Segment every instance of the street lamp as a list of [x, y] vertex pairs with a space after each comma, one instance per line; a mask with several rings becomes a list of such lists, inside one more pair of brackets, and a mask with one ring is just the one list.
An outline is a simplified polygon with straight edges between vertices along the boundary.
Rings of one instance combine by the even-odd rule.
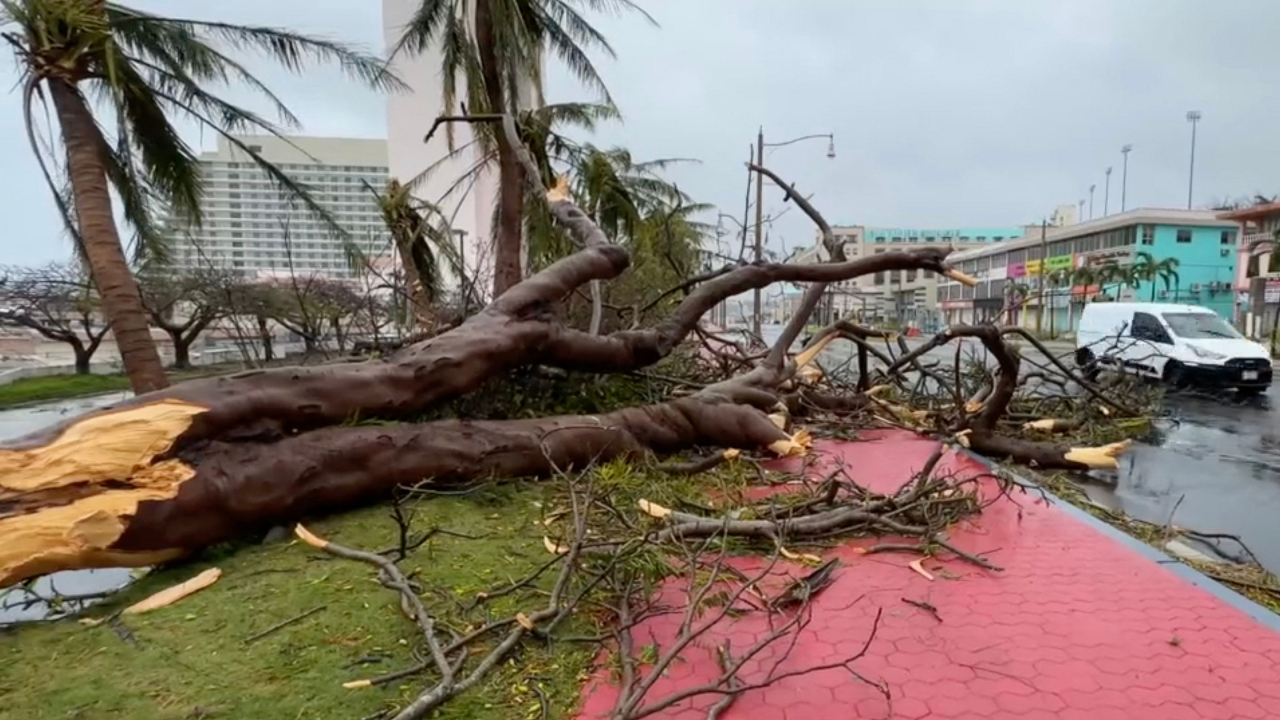
[[1085, 199], [1080, 199], [1078, 205], [1079, 205], [1079, 209], [1077, 222], [1083, 222], [1084, 218], [1084, 211]]
[[1112, 167], [1107, 167], [1105, 173], [1106, 179], [1105, 179], [1104, 202], [1104, 218], [1109, 214], [1109, 188], [1110, 178], [1112, 171]]
[[1094, 217], [1094, 193], [1096, 188], [1096, 184], [1091, 184], [1089, 187], [1089, 218], [1091, 221]]
[[[825, 138], [829, 140], [827, 157], [832, 160], [835, 156], [834, 133], [808, 135], [777, 143], [765, 143], [762, 126], [758, 132], [756, 156], [756, 162], [763, 167], [764, 147], [780, 147], [807, 140]], [[763, 200], [763, 175], [756, 172], [756, 204], [754, 262], [759, 265], [763, 260], [763, 238], [762, 234], [763, 214], [762, 204]], [[756, 338], [761, 337], [762, 301], [761, 288], [755, 288], [753, 294], [752, 332]]]
[[1187, 209], [1192, 209], [1192, 197], [1194, 174], [1196, 131], [1197, 125], [1202, 116], [1200, 111], [1188, 111], [1186, 115], [1187, 121], [1191, 123], [1192, 130], [1191, 137], [1190, 166], [1188, 186], [1188, 194]]
[[1122, 191], [1122, 201], [1121, 212], [1125, 212], [1126, 206], [1127, 176], [1127, 162], [1128, 156], [1133, 147], [1130, 143], [1121, 147], [1121, 152], [1123, 156]]

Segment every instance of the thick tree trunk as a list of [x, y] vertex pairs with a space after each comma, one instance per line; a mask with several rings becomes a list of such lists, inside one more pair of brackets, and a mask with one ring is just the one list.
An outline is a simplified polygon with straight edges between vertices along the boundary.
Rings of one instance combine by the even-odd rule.
[[[521, 249], [524, 187], [525, 183], [524, 173], [514, 149], [502, 131], [495, 132], [499, 164], [499, 193], [497, 226], [494, 244], [494, 297], [498, 297], [522, 280]], [[475, 0], [475, 23], [477, 48], [490, 113], [514, 112], [518, 88], [503, 88], [495, 45], [491, 0]]]
[[256, 319], [260, 340], [263, 346], [263, 358], [264, 362], [270, 362], [274, 358], [272, 337], [266, 316], [258, 315]]
[[79, 343], [74, 343], [72, 346], [74, 357], [74, 363], [75, 373], [79, 375], [85, 375], [90, 374], [92, 352]]
[[148, 317], [122, 247], [114, 218], [105, 165], [101, 153], [101, 137], [95, 121], [84, 99], [76, 88], [62, 81], [52, 80], [47, 84], [57, 113], [65, 146], [78, 227], [93, 280], [100, 294], [102, 305], [134, 391], [139, 394], [161, 389], [169, 384], [148, 325]]
[[182, 332], [169, 332], [173, 344], [174, 356], [173, 368], [178, 369], [188, 369], [190, 366], [190, 346], [195, 336], [188, 337], [184, 337]]

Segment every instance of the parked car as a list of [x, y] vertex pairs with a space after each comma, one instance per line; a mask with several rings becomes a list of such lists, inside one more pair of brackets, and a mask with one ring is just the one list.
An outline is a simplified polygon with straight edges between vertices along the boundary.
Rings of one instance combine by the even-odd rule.
[[1129, 303], [1098, 302], [1085, 305], [1076, 334], [1076, 362], [1088, 375], [1095, 375], [1100, 368], [1120, 369], [1163, 380], [1171, 385], [1234, 388], [1244, 393], [1264, 392], [1272, 383], [1272, 366], [1269, 350], [1243, 336], [1211, 310], [1197, 306], [1157, 303]]

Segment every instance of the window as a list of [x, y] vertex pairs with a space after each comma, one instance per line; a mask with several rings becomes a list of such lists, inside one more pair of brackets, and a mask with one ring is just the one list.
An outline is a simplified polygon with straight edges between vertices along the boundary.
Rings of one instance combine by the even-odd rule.
[[892, 270], [890, 277], [890, 282], [897, 283], [901, 282], [901, 270]]
[[1141, 245], [1154, 245], [1154, 226], [1150, 225], [1142, 225], [1142, 236]]
[[917, 277], [917, 271], [913, 269], [906, 271], [906, 281], [911, 282], [915, 281]]
[[1139, 312], [1134, 314], [1130, 332], [1131, 337], [1152, 342], [1171, 344], [1168, 336], [1161, 324], [1154, 316], [1148, 313]]
[[1221, 245], [1229, 245], [1234, 244], [1235, 240], [1235, 235], [1234, 231], [1222, 231], [1220, 241]]
[[880, 286], [884, 284], [884, 272], [877, 272], [874, 276], [874, 285]]
[[247, 148], [250, 153], [262, 153], [262, 145], [248, 145]]
[[977, 242], [984, 242], [986, 241], [986, 237], [984, 236], [977, 236], [976, 239]]
[[[1176, 336], [1192, 339], [1240, 338], [1241, 334], [1214, 313], [1164, 313], [1163, 316]], [[1136, 317], [1135, 319], [1135, 337], [1136, 335]]]
[[1002, 236], [995, 236], [991, 239], [996, 242], [1002, 241], [1005, 238]]
[[1176, 242], [1179, 243], [1192, 243], [1192, 232], [1187, 229], [1177, 229]]

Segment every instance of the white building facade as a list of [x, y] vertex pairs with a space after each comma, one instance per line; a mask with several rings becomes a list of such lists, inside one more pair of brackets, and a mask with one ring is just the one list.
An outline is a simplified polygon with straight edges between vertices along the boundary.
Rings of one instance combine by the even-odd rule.
[[283, 190], [244, 152], [221, 137], [215, 150], [199, 156], [204, 180], [203, 222], [200, 228], [188, 228], [179, 218], [169, 218], [174, 266], [179, 272], [210, 268], [229, 269], [245, 277], [291, 274], [349, 277], [355, 273], [344, 246], [348, 241], [372, 257], [387, 252], [388, 234], [371, 188], [381, 193], [387, 180], [387, 145], [383, 140], [340, 138], [249, 136], [236, 138], [283, 171], [294, 182], [304, 187], [346, 233], [345, 237]]
[[[453, 123], [451, 128], [439, 128], [429, 143], [423, 141], [437, 116], [461, 113], [462, 107], [445, 108], [442, 99], [442, 52], [437, 44], [417, 55], [397, 54], [391, 61], [391, 70], [411, 88], [408, 92], [392, 93], [388, 96], [388, 140], [391, 176], [405, 183], [414, 182], [414, 196], [439, 208], [444, 222], [459, 245], [460, 256], [466, 272], [482, 295], [491, 292], [493, 273], [493, 224], [498, 196], [499, 180], [496, 165], [481, 168], [482, 155], [471, 125], [464, 123]], [[421, 0], [381, 0], [384, 37], [389, 54], [396, 45]], [[456, 287], [457, 280], [447, 266], [443, 275], [447, 285]], [[458, 79], [459, 101], [465, 101], [466, 83]], [[533, 97], [531, 85], [522, 89], [522, 99]]]

